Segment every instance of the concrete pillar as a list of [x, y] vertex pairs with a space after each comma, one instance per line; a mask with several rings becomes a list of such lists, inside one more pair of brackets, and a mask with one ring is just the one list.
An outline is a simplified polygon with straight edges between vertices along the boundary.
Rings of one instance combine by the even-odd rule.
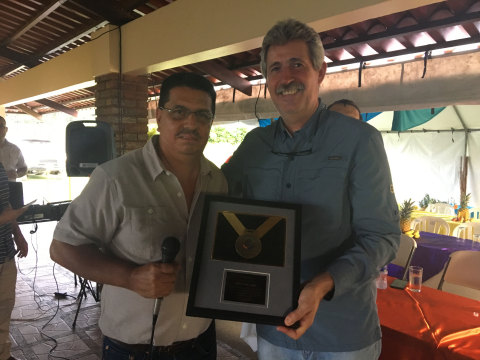
[[103, 121], [112, 125], [114, 131], [117, 154], [119, 156], [129, 151], [142, 147], [147, 140], [147, 114], [148, 88], [147, 78], [143, 76], [122, 75], [121, 80], [118, 72], [100, 76], [95, 79], [97, 83], [95, 92], [97, 121]]

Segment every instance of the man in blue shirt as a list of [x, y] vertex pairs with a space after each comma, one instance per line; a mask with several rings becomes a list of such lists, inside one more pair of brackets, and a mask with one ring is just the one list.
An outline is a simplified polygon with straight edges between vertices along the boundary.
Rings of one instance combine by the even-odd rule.
[[[397, 250], [400, 236], [398, 209], [394, 194], [388, 163], [380, 133], [369, 125], [338, 113], [329, 111], [318, 97], [320, 85], [326, 73], [323, 47], [317, 32], [302, 23], [291, 19], [277, 23], [262, 40], [261, 66], [271, 97], [282, 118], [267, 127], [254, 129], [247, 136], [227, 164], [222, 167], [228, 181], [230, 194], [252, 199], [272, 200], [302, 204], [301, 279], [303, 287], [298, 299], [298, 307], [286, 316], [284, 326], [257, 325], [259, 359], [303, 359], [370, 360], [378, 358], [381, 350], [381, 334], [375, 301], [376, 297], [375, 279], [380, 268], [393, 259]], [[289, 327], [298, 322], [299, 328]]]

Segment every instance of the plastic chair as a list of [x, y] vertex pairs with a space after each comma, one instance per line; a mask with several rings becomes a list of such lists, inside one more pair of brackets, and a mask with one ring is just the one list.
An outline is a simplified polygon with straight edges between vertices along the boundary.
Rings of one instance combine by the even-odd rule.
[[428, 208], [430, 212], [439, 214], [450, 215], [455, 216], [455, 210], [453, 206], [449, 204], [445, 203], [436, 203], [434, 204], [430, 204]]
[[480, 208], [476, 207], [478, 208], [471, 208], [469, 209], [470, 213], [470, 218], [475, 219], [480, 219]]
[[407, 276], [409, 266], [413, 257], [415, 251], [417, 247], [416, 241], [412, 238], [404, 234], [401, 234], [399, 247], [396, 256], [392, 261], [393, 264], [404, 267], [404, 271], [402, 276], [402, 280], [405, 280]]
[[448, 235], [450, 234], [450, 230], [449, 226], [447, 222], [441, 218], [430, 216], [423, 216], [413, 219], [411, 222], [411, 229], [420, 231], [424, 231], [434, 233]]
[[474, 236], [476, 234], [480, 235], [480, 223], [465, 222], [467, 223], [462, 223], [453, 229], [452, 234], [453, 236], [464, 239], [468, 239], [473, 240]]
[[[468, 297], [472, 297], [472, 290], [480, 291], [480, 251], [456, 251], [451, 254], [442, 274], [438, 287], [439, 290], [455, 293], [455, 294]], [[447, 289], [446, 285], [455, 285], [455, 290]]]

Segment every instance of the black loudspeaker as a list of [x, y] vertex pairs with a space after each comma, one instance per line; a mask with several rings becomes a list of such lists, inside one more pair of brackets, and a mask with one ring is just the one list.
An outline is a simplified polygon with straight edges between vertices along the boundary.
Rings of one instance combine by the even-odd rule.
[[9, 189], [9, 201], [13, 209], [17, 209], [23, 207], [24, 205], [23, 189], [23, 185], [22, 182], [20, 182], [8, 181]]
[[76, 177], [89, 176], [96, 166], [115, 157], [115, 147], [113, 130], [110, 124], [99, 121], [82, 120], [69, 123], [66, 128], [66, 172], [69, 177]]

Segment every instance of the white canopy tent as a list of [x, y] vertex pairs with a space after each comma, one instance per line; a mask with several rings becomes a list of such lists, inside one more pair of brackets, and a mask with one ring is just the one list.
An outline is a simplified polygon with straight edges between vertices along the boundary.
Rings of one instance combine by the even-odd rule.
[[468, 168], [466, 192], [471, 194], [471, 205], [479, 206], [480, 202], [480, 105], [456, 105], [448, 106], [431, 120], [421, 125], [402, 132], [391, 131], [393, 115], [392, 111], [383, 112], [367, 122], [382, 132], [391, 170], [396, 195], [399, 202], [411, 198], [417, 202], [423, 198], [427, 193], [432, 197], [442, 201], [451, 201], [452, 197], [458, 205], [460, 198], [460, 170], [463, 157], [468, 156]]

